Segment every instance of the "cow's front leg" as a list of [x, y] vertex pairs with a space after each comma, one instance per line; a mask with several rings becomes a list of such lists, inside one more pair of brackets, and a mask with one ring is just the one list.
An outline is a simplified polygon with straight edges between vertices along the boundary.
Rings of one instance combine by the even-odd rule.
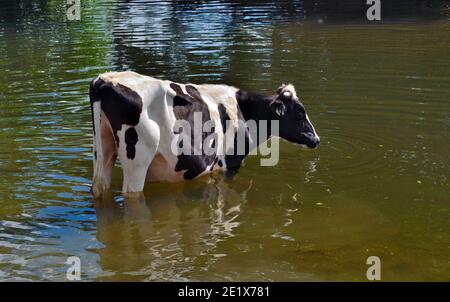
[[226, 170], [224, 173], [224, 179], [227, 181], [232, 181], [237, 173], [238, 173], [238, 169], [234, 170]]
[[123, 131], [125, 127], [124, 126], [120, 132], [119, 139], [119, 147], [118, 151], [119, 159], [121, 163], [123, 172], [123, 180], [122, 193], [140, 192], [143, 191], [147, 172], [150, 165], [157, 152], [160, 137], [159, 128], [155, 123], [147, 119], [147, 120], [141, 122], [135, 127], [130, 127]]
[[[244, 159], [246, 155], [226, 155], [225, 157], [226, 169], [224, 173], [224, 177], [226, 181], [232, 181], [235, 176], [238, 172]], [[236, 148], [235, 146], [235, 150], [237, 150]]]

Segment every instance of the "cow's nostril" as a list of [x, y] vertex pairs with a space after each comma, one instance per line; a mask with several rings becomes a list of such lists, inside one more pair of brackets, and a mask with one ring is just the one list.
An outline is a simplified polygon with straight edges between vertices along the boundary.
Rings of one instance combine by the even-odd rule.
[[311, 138], [312, 142], [314, 146], [314, 148], [318, 147], [320, 144], [320, 138], [317, 136], [313, 135]]
[[318, 147], [320, 143], [320, 139], [319, 136], [318, 136], [313, 133], [308, 132], [302, 134], [303, 138], [303, 144], [305, 144], [310, 148], [312, 149]]

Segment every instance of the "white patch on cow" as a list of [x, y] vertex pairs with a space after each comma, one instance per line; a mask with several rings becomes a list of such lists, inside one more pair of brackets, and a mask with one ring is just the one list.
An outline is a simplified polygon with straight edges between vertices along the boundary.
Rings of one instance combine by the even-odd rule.
[[317, 134], [315, 129], [313, 125], [309, 119], [308, 115], [306, 113], [306, 119], [307, 121], [311, 126], [313, 130], [313, 133], [316, 139], [317, 138], [319, 141], [320, 139], [320, 138]]
[[[199, 91], [210, 109], [215, 109], [218, 115], [218, 105], [222, 104], [225, 108], [234, 128], [238, 127], [237, 123], [238, 119], [237, 102], [235, 95], [238, 89], [232, 86], [204, 84], [205, 85], [197, 85], [196, 87]], [[218, 120], [220, 121], [220, 117], [221, 116], [217, 115]]]
[[186, 85], [193, 85], [191, 84], [177, 84], [180, 86], [183, 93], [192, 97], [194, 97], [188, 93], [186, 89]]
[[295, 88], [293, 84], [282, 84], [278, 89], [280, 94], [281, 93], [282, 93], [284, 97], [293, 99], [298, 100], [297, 94]]

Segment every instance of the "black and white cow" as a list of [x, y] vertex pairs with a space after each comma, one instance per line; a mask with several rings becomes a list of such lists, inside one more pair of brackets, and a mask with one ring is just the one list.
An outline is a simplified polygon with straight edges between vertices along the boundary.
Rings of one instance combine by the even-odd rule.
[[[94, 134], [94, 162], [93, 193], [97, 196], [110, 187], [112, 171], [116, 158], [120, 160], [123, 172], [123, 192], [142, 192], [145, 181], [178, 181], [194, 178], [218, 170], [225, 171], [227, 175], [235, 175], [249, 151], [250, 141], [256, 141], [245, 128], [246, 149], [244, 154], [231, 154], [224, 152], [209, 154], [174, 154], [171, 144], [181, 134], [173, 129], [178, 119], [193, 123], [194, 113], [201, 112], [202, 122], [212, 121], [214, 126], [202, 136], [202, 141], [210, 134], [214, 134], [215, 140], [210, 144], [217, 149], [226, 148], [224, 141], [227, 133], [235, 134], [246, 124], [241, 121], [279, 120], [279, 137], [309, 148], [317, 147], [320, 141], [292, 85], [283, 85], [277, 89], [276, 94], [271, 96], [244, 91], [228, 85], [209, 85], [181, 84], [166, 80], [161, 80], [127, 71], [104, 73], [90, 83], [90, 96]], [[271, 137], [270, 128], [267, 134], [259, 143]]]

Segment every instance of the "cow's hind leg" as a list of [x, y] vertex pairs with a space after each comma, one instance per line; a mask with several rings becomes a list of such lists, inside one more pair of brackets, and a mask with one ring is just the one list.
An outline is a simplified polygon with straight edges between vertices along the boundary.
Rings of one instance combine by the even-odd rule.
[[121, 131], [119, 131], [119, 144], [118, 153], [123, 172], [123, 182], [122, 193], [140, 192], [143, 191], [147, 172], [150, 165], [157, 151], [160, 137], [159, 132], [159, 128], [157, 124], [147, 119], [141, 119], [140, 123], [135, 127], [123, 126]]
[[100, 197], [102, 193], [110, 188], [112, 172], [117, 156], [116, 143], [108, 120], [105, 115], [101, 112], [98, 118], [100, 123], [97, 123], [97, 132], [94, 136], [94, 174], [92, 188], [95, 197]]
[[112, 171], [116, 161], [117, 155], [117, 151], [116, 144], [109, 122], [102, 112], [101, 119], [101, 131], [102, 147], [104, 164], [103, 165], [104, 172], [103, 175], [103, 179], [106, 189], [110, 188], [111, 179], [112, 175]]

